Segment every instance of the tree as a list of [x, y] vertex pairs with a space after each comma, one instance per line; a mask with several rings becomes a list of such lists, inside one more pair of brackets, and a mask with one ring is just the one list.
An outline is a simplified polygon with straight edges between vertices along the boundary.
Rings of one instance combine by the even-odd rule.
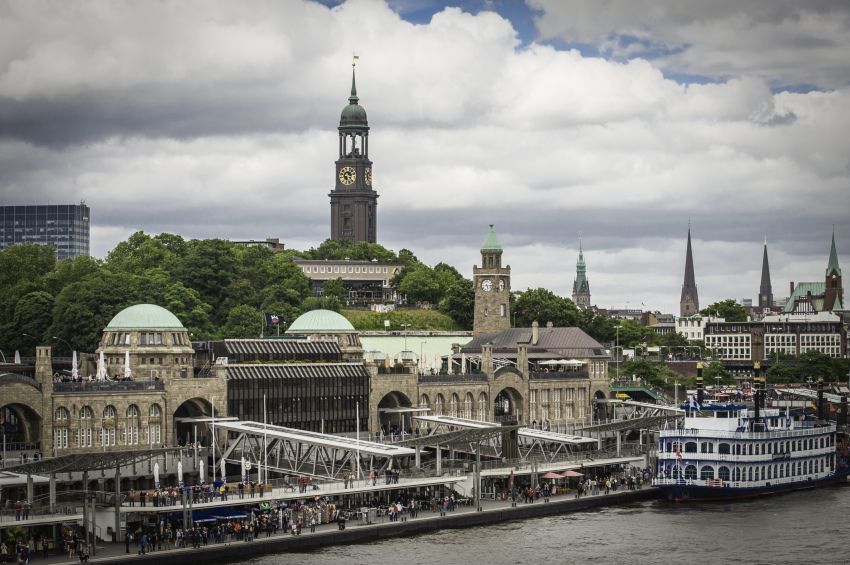
[[578, 326], [589, 335], [598, 341], [604, 343], [614, 341], [616, 334], [615, 325], [615, 321], [605, 316], [602, 316], [590, 309], [579, 310]]
[[475, 298], [474, 285], [472, 281], [467, 279], [461, 279], [447, 289], [439, 303], [439, 310], [449, 315], [461, 329], [472, 329], [474, 318], [474, 304]]
[[398, 258], [394, 252], [376, 243], [362, 242], [354, 242], [345, 240], [327, 239], [316, 248], [312, 248], [303, 254], [305, 258], [317, 260], [341, 260], [346, 259], [385, 262], [397, 262]]
[[169, 248], [163, 240], [150, 237], [141, 230], [133, 234], [125, 241], [120, 243], [108, 253], [105, 265], [113, 272], [121, 272], [131, 274], [141, 274], [150, 269], [162, 269], [170, 272], [174, 270], [178, 263], [178, 259], [174, 252]]
[[234, 247], [230, 242], [219, 239], [193, 240], [189, 242], [186, 256], [177, 269], [177, 277], [184, 285], [197, 291], [205, 302], [213, 306], [212, 318], [214, 323], [221, 323], [227, 316], [224, 306], [224, 293], [236, 275], [236, 255]]
[[0, 289], [13, 286], [22, 281], [28, 281], [33, 282], [40, 281], [56, 266], [56, 257], [54, 249], [50, 246], [30, 243], [23, 243], [10, 246], [0, 253]]
[[629, 319], [619, 320], [619, 331], [615, 332], [615, 339], [618, 332], [619, 336], [619, 343], [621, 347], [628, 348], [638, 346], [644, 343], [651, 342], [655, 334], [651, 328], [644, 326], [635, 320]]
[[718, 377], [721, 384], [731, 384], [733, 381], [733, 377], [730, 371], [729, 371], [718, 361], [712, 361], [707, 365], [706, 365], [703, 371], [703, 376], [707, 384], [713, 384]]
[[576, 326], [579, 318], [579, 311], [572, 301], [558, 296], [545, 288], [537, 288], [518, 293], [516, 299], [511, 306], [515, 317], [515, 326], [520, 327], [528, 327], [536, 320], [541, 326], [551, 321], [555, 327], [569, 327]]
[[240, 305], [233, 308], [228, 312], [226, 320], [221, 330], [221, 338], [239, 339], [259, 338], [263, 324], [262, 313], [257, 309], [247, 305]]
[[334, 296], [324, 296], [320, 297], [309, 297], [304, 300], [301, 305], [301, 311], [302, 313], [314, 310], [322, 309], [340, 312], [342, 308], [341, 302]]
[[739, 304], [733, 299], [728, 299], [716, 302], [701, 310], [700, 313], [704, 316], [714, 316], [723, 318], [728, 322], [742, 322], [747, 320], [747, 312], [745, 308]]
[[323, 292], [324, 296], [332, 297], [342, 303], [348, 298], [348, 292], [342, 279], [338, 277], [338, 278], [330, 280], [324, 283]]
[[409, 301], [418, 302], [428, 302], [433, 304], [437, 303], [440, 297], [440, 285], [432, 269], [421, 263], [404, 268], [405, 272], [399, 283], [398, 290], [407, 295]]

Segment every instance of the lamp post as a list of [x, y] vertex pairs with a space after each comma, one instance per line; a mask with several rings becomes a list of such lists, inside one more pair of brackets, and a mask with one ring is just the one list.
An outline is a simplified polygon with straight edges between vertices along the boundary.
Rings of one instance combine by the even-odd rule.
[[66, 340], [57, 336], [52, 336], [52, 339], [58, 341], [62, 342], [68, 346], [70, 352], [73, 352], [73, 348], [70, 343]]
[[408, 323], [409, 324], [401, 324], [399, 325], [403, 328], [404, 342], [404, 350], [407, 351], [407, 334], [408, 328], [412, 325]]
[[423, 354], [423, 345], [428, 342], [424, 341], [420, 341], [420, 372], [424, 373], [425, 369], [425, 366]]
[[[616, 379], [619, 380], [619, 375], [620, 357], [622, 354], [622, 350], [620, 350], [619, 355], [615, 358], [616, 364]], [[619, 332], [620, 326], [619, 323], [616, 327], [616, 339], [615, 354], [619, 346]]]

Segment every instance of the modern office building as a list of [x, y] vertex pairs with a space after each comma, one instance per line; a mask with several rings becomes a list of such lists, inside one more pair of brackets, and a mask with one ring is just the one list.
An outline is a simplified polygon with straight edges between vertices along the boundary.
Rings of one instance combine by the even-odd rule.
[[84, 202], [76, 205], [36, 205], [0, 206], [0, 251], [12, 245], [23, 243], [33, 243], [49, 245], [55, 249], [58, 260], [73, 258], [90, 254], [90, 209]]
[[391, 284], [392, 280], [404, 266], [399, 263], [380, 263], [376, 261], [354, 260], [318, 260], [296, 259], [294, 261], [311, 281], [313, 296], [324, 296], [324, 284], [332, 280], [341, 279], [348, 293], [345, 301], [346, 305], [392, 304], [403, 302], [405, 297], [399, 295]]

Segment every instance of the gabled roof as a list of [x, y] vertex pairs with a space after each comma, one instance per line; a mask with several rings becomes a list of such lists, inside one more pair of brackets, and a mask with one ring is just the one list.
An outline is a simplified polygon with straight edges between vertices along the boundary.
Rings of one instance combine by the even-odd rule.
[[493, 345], [493, 351], [506, 350], [515, 352], [518, 344], [524, 344], [528, 346], [529, 355], [536, 353], [550, 353], [555, 357], [572, 357], [576, 358], [591, 357], [608, 357], [602, 345], [579, 328], [575, 327], [540, 327], [538, 335], [538, 344], [532, 344], [532, 330], [528, 328], [513, 328], [497, 333], [479, 334], [461, 350], [466, 353], [480, 352], [482, 345], [489, 343]]
[[823, 297], [825, 293], [825, 282], [800, 282], [795, 286], [793, 294], [789, 297], [785, 305], [784, 312], [789, 313], [794, 311], [796, 302], [810, 294], [812, 297], [811, 305], [814, 310], [821, 311], [823, 303]]

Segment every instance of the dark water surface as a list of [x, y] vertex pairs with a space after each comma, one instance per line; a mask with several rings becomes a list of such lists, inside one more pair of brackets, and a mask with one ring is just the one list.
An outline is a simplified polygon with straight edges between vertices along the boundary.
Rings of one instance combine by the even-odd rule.
[[482, 527], [434, 532], [417, 536], [356, 545], [333, 546], [323, 550], [303, 553], [271, 555], [247, 561], [252, 565], [275, 565], [283, 563], [312, 563], [340, 565], [367, 565], [387, 563], [403, 565], [472, 564], [497, 565], [575, 563], [651, 565], [656, 564], [777, 564], [850, 563], [850, 486], [805, 491], [732, 504], [697, 504], [685, 505], [654, 501]]

